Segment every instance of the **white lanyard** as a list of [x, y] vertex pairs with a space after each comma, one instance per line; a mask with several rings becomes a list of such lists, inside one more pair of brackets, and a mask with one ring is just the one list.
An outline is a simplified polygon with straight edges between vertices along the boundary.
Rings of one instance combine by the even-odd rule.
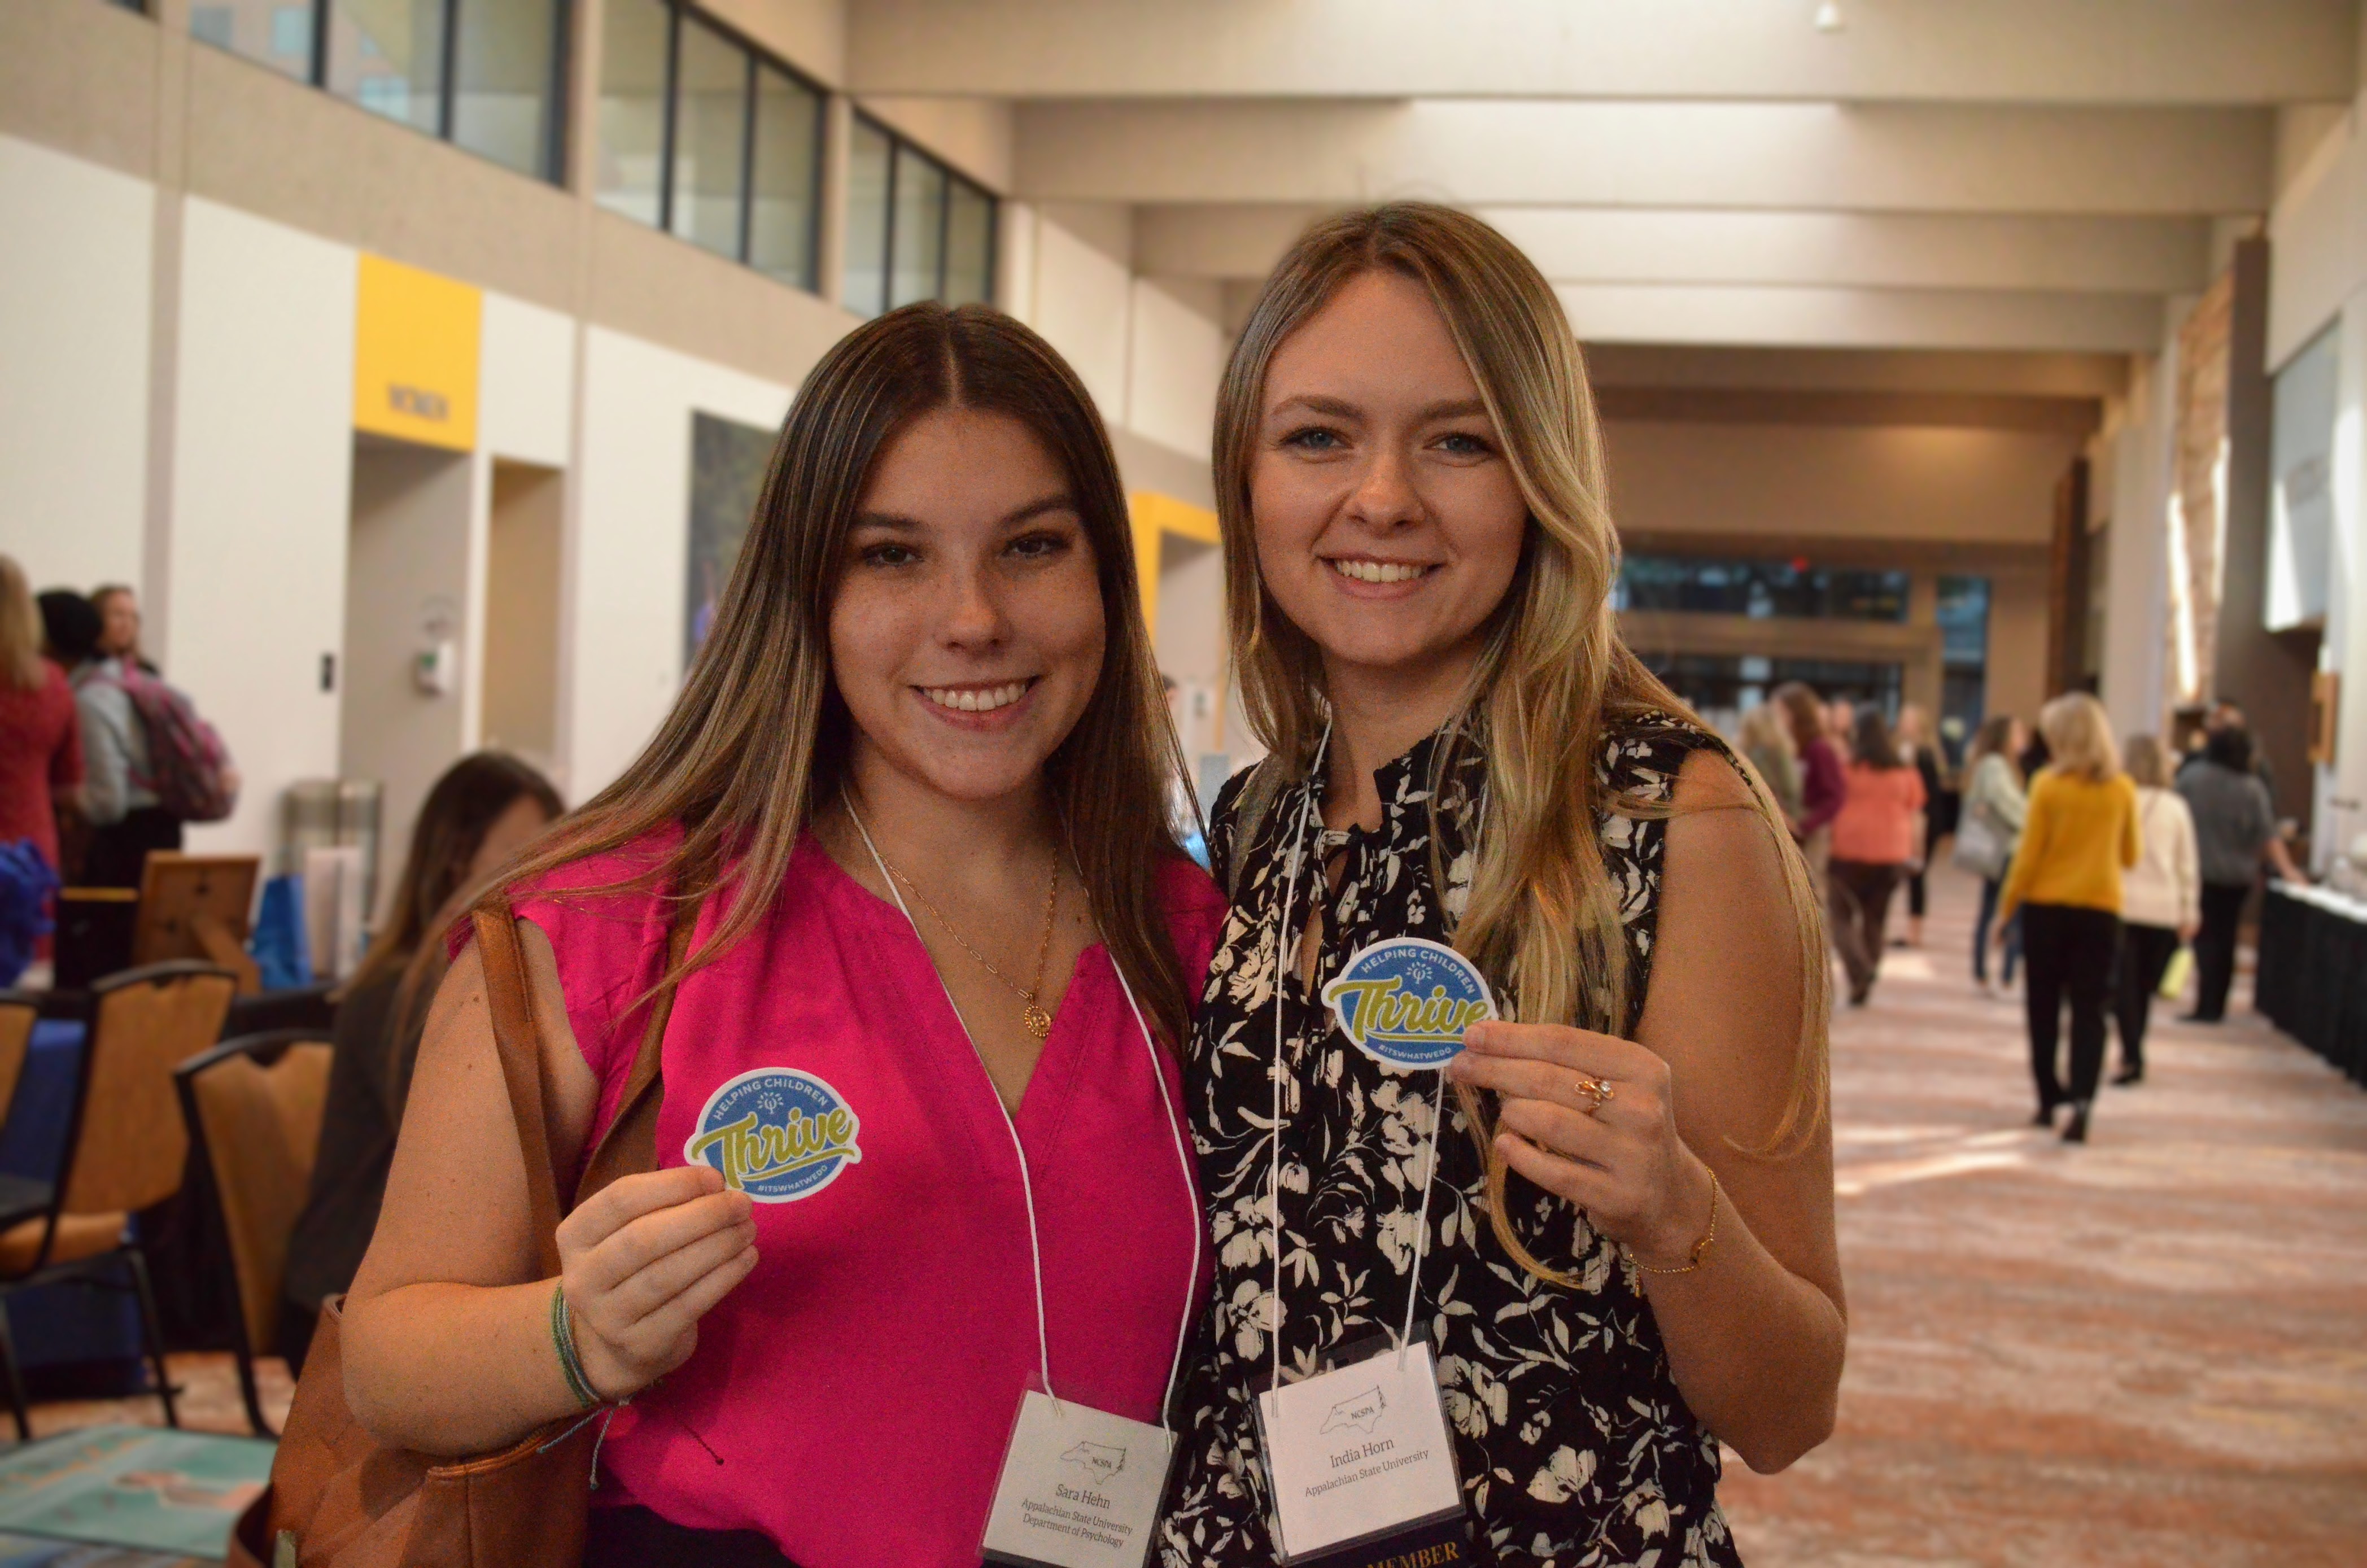
[[[1308, 830], [1313, 817], [1319, 786], [1310, 781], [1285, 865], [1280, 916], [1275, 931], [1273, 969], [1275, 1006], [1268, 1197], [1273, 1285], [1268, 1327], [1273, 1374], [1271, 1386], [1279, 1389], [1282, 1380], [1283, 1278], [1279, 1188], [1285, 1048], [1283, 938], [1291, 931], [1291, 912]], [[1426, 1254], [1431, 1188], [1435, 1176], [1444, 1085], [1443, 1071], [1433, 1094], [1433, 1120], [1421, 1197], [1416, 1255], [1410, 1271], [1408, 1301], [1398, 1346], [1400, 1363], [1406, 1354], [1418, 1301], [1420, 1278]], [[1327, 763], [1331, 727], [1328, 722], [1317, 753], [1317, 778]], [[1484, 829], [1484, 797], [1480, 823]]]
[[[1203, 1224], [1196, 1187], [1159, 1053], [1122, 968], [1112, 954], [1111, 964], [1138, 1024], [1171, 1131], [1187, 1198], [1193, 1250], [1171, 1372], [1160, 1408], [1162, 1423], [1172, 1397], [1195, 1305]], [[1058, 1403], [1050, 1375], [1040, 1244], [1027, 1159], [1008, 1107], [996, 1087], [957, 1004], [932, 957], [932, 968], [987, 1080], [987, 1085], [1006, 1127], [1021, 1175], [1029, 1227], [1039, 1358], [1045, 1393]], [[842, 800], [894, 902], [921, 941], [919, 928], [852, 800], [842, 790]]]

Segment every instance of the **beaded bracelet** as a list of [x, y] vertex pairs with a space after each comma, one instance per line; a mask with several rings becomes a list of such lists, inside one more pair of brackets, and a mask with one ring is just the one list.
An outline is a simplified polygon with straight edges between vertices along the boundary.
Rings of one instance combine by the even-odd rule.
[[572, 1394], [583, 1408], [589, 1409], [605, 1403], [592, 1387], [581, 1362], [562, 1282], [554, 1290], [550, 1317], [551, 1335], [562, 1372]]
[[1703, 1266], [1716, 1239], [1720, 1189], [1716, 1170], [1709, 1171], [1712, 1188], [1710, 1210], [1705, 1233], [1695, 1242], [1686, 1265], [1672, 1267], [1657, 1267], [1641, 1264], [1623, 1246], [1620, 1260], [1630, 1290], [1640, 1290], [1641, 1275], [1680, 1275], [1693, 1272]]

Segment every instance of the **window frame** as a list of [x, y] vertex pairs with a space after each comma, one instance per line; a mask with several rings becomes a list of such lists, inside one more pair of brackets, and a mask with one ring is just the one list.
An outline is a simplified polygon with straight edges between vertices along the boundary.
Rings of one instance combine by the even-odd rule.
[[[956, 187], [964, 187], [985, 201], [988, 219], [985, 236], [982, 300], [991, 304], [995, 291], [1002, 200], [992, 190], [859, 108], [853, 112], [855, 122], [888, 143], [880, 266], [881, 290], [877, 311], [864, 307], [866, 314], [883, 314], [894, 308], [899, 168], [906, 153], [933, 165], [945, 177], [935, 217], [939, 242], [934, 289], [930, 298], [941, 301], [946, 297], [951, 257], [951, 216]], [[859, 307], [842, 298], [839, 305], [851, 310]]]
[[[684, 0], [652, 0], [667, 10], [667, 25], [655, 230], [726, 260], [756, 271], [753, 259], [760, 70], [768, 66], [811, 98], [814, 118], [810, 187], [813, 214], [804, 245], [804, 282], [783, 284], [819, 295], [821, 288], [822, 205], [824, 176], [828, 163], [829, 92], [814, 78], [760, 45], [724, 20]], [[693, 14], [697, 22], [742, 52], [743, 59], [738, 220], [735, 254], [726, 256], [673, 230], [683, 28]]]
[[[515, 174], [564, 188], [568, 187], [568, 136], [575, 0], [552, 0], [552, 36], [549, 72], [544, 87], [549, 108], [538, 154], [538, 168], [524, 172], [456, 141], [459, 18], [463, 0], [439, 0], [442, 28], [436, 126], [432, 133], [413, 125], [405, 127]], [[311, 17], [310, 54], [301, 85], [327, 93], [359, 109], [364, 106], [328, 86], [333, 0], [303, 0]], [[241, 50], [208, 44], [224, 53], [271, 69]], [[127, 8], [147, 13], [147, 0], [113, 0]], [[287, 81], [300, 80], [285, 72], [274, 72]], [[365, 108], [376, 119], [391, 118]], [[661, 0], [672, 9], [680, 9], [672, 0]]]

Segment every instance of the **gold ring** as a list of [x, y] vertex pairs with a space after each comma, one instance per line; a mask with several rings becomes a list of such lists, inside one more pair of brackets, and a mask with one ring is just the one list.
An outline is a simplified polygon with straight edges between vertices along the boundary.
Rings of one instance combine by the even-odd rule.
[[1591, 1102], [1585, 1112], [1591, 1116], [1596, 1114], [1603, 1106], [1612, 1101], [1615, 1096], [1612, 1085], [1597, 1078], [1580, 1074], [1574, 1086], [1577, 1093], [1584, 1096]]

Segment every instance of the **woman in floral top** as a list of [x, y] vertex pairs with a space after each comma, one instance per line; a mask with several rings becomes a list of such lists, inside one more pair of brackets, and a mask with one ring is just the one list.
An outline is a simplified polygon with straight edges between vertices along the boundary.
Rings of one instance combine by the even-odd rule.
[[[1236, 348], [1217, 410], [1216, 462], [1234, 648], [1250, 720], [1273, 754], [1219, 796], [1210, 835], [1217, 874], [1233, 898], [1197, 1018], [1185, 1076], [1218, 1268], [1210, 1314], [1172, 1412], [1183, 1455], [1159, 1538], [1172, 1568], [1274, 1563], [1280, 1556], [1255, 1403], [1273, 1366], [1288, 1383], [1352, 1361], [1411, 1322], [1433, 1348], [1466, 1515], [1443, 1562], [1552, 1564], [1738, 1562], [1716, 1496], [1721, 1439], [1757, 1470], [1781, 1470], [1829, 1434], [1845, 1338], [1826, 1116], [1823, 944], [1803, 863], [1772, 803], [1619, 641], [1608, 595], [1618, 570], [1595, 421], [1574, 338], [1544, 278], [1494, 230], [1444, 208], [1399, 203], [1319, 224], [1277, 268]], [[1508, 1021], [1473, 1025], [1445, 1079], [1382, 1064], [1333, 1028], [1320, 994], [1361, 949], [1401, 936], [1451, 944], [1479, 966]], [[1377, 1544], [1320, 1560], [1362, 1565]]]

